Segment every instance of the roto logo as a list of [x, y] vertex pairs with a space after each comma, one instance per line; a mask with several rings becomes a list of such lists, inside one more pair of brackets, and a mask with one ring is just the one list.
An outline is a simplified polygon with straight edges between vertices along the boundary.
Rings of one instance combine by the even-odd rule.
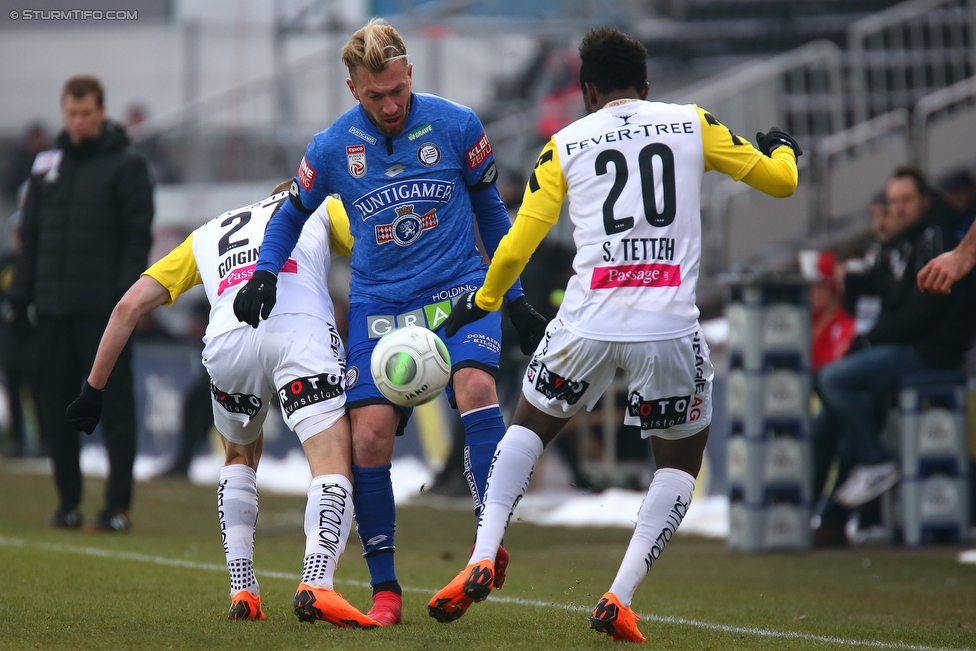
[[681, 285], [680, 265], [658, 264], [639, 264], [633, 265], [594, 268], [591, 280], [590, 289], [611, 289], [619, 287], [676, 287]]

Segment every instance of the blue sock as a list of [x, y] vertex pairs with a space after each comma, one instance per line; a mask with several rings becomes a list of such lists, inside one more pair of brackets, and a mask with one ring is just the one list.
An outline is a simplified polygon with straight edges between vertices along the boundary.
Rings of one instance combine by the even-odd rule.
[[466, 441], [464, 452], [464, 472], [471, 491], [476, 513], [480, 514], [483, 506], [488, 474], [498, 444], [507, 430], [498, 404], [471, 411], [461, 417], [465, 429]]
[[391, 464], [378, 467], [370, 467], [352, 466], [353, 486], [353, 500], [358, 531], [371, 577], [371, 587], [381, 583], [397, 581], [394, 563], [395, 506], [391, 478]]

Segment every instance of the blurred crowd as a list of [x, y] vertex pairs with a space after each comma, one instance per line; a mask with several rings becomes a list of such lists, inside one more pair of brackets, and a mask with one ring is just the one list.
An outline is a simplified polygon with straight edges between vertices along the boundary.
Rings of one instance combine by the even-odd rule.
[[812, 366], [820, 406], [813, 429], [815, 451], [814, 488], [820, 498], [814, 544], [823, 546], [847, 544], [850, 513], [855, 509], [862, 527], [881, 522], [877, 498], [900, 480], [899, 461], [883, 440], [882, 431], [900, 381], [910, 374], [960, 369], [976, 332], [976, 282], [972, 273], [954, 286], [949, 296], [921, 292], [916, 276], [931, 259], [954, 248], [969, 229], [976, 215], [976, 183], [971, 169], [956, 169], [932, 184], [919, 169], [899, 167], [872, 200], [869, 208], [871, 236], [862, 254], [841, 260], [835, 251], [801, 253], [800, 266], [811, 285], [812, 339]]

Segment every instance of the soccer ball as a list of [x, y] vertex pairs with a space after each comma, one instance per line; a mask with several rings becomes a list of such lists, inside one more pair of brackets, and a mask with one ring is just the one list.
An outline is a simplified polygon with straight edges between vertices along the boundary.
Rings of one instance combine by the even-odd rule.
[[371, 358], [371, 371], [374, 383], [380, 392], [395, 405], [411, 407], [426, 403], [436, 397], [447, 385], [451, 370], [450, 356], [444, 343], [436, 334], [425, 328], [413, 326], [395, 329], [383, 336], [374, 348]]

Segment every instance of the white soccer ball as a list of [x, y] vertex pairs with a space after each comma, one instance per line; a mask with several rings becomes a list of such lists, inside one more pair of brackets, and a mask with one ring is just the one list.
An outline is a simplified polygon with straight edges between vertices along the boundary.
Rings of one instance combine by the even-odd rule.
[[387, 399], [400, 406], [411, 407], [426, 403], [436, 397], [447, 385], [451, 370], [450, 356], [444, 342], [435, 334], [426, 328], [410, 326], [393, 330], [382, 337], [374, 348], [371, 358], [371, 372], [375, 385]]

